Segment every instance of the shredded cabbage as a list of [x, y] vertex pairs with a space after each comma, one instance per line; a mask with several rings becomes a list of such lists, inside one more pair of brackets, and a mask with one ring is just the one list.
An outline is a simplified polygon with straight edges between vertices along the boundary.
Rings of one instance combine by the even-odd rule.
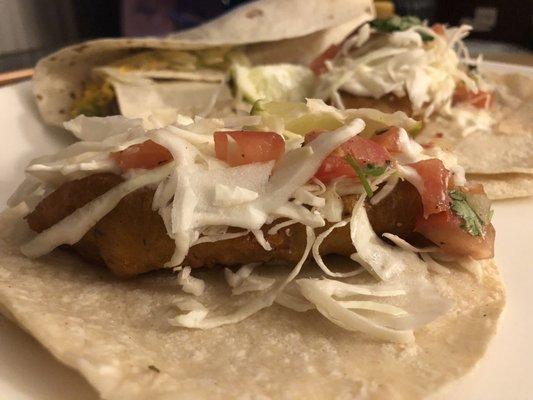
[[[364, 190], [357, 180], [343, 177], [325, 185], [313, 176], [328, 155], [349, 139], [391, 125], [400, 126], [402, 153], [386, 172], [370, 180], [373, 190], [384, 184], [373, 199], [377, 202], [389, 194], [400, 177], [416, 182], [417, 172], [401, 164], [428, 158], [432, 150], [425, 150], [411, 141], [406, 131], [416, 126], [416, 122], [402, 113], [387, 114], [368, 109], [342, 111], [325, 104], [322, 100], [309, 99], [306, 104], [265, 104], [269, 118], [277, 118], [281, 129], [286, 126], [304, 128], [311, 122], [333, 127], [330, 132], [301, 147], [302, 135], [286, 131], [281, 132], [287, 140], [286, 151], [280, 160], [232, 167], [216, 157], [212, 132], [230, 129], [269, 129], [264, 125], [266, 110], [258, 115], [222, 118], [178, 117], [172, 125], [147, 130], [140, 120], [128, 120], [121, 117], [106, 119], [80, 117], [66, 124], [83, 140], [53, 155], [35, 159], [27, 170], [30, 175], [10, 201], [18, 213], [27, 213], [45, 195], [64, 182], [98, 171], [120, 172], [108, 154], [148, 140], [164, 146], [172, 155], [173, 161], [150, 171], [134, 170], [123, 174], [125, 181], [35, 237], [21, 248], [30, 257], [40, 256], [63, 244], [74, 244], [125, 196], [143, 186], [155, 187], [152, 209], [161, 215], [167, 234], [175, 241], [175, 252], [165, 266], [178, 270], [177, 281], [184, 291], [199, 298], [179, 298], [175, 303], [182, 313], [168, 321], [174, 326], [205, 329], [238, 322], [274, 303], [302, 312], [316, 309], [339, 326], [373, 335], [378, 338], [401, 342], [412, 341], [414, 329], [427, 323], [445, 311], [445, 304], [424, 278], [428, 268], [433, 271], [448, 271], [429, 256], [430, 249], [418, 249], [394, 235], [385, 234], [397, 247], [386, 244], [372, 231], [363, 203], [365, 199]], [[268, 235], [275, 235], [281, 228], [290, 237], [290, 226], [297, 223], [305, 225], [306, 247], [299, 261], [285, 278], [277, 282], [272, 278], [251, 274], [255, 264], [242, 266], [236, 273], [228, 269], [223, 272], [234, 296], [235, 310], [227, 315], [217, 315], [216, 310], [202, 304], [204, 293], [210, 290], [202, 280], [191, 276], [191, 268], [182, 264], [192, 246], [237, 238], [252, 234], [266, 252], [272, 249]], [[320, 245], [334, 230], [349, 224], [354, 253], [351, 257], [363, 267], [347, 272], [333, 272], [320, 255]], [[304, 278], [299, 273], [311, 253], [321, 270], [321, 276], [340, 278], [346, 281]], [[360, 195], [350, 219], [345, 218], [342, 197], [350, 194]], [[378, 278], [378, 283], [359, 284], [353, 276], [366, 271]], [[445, 163], [460, 176], [456, 161], [448, 156]], [[325, 227], [327, 221], [333, 224], [316, 234], [315, 229]], [[268, 224], [272, 224], [267, 231], [261, 230]], [[425, 303], [417, 308], [415, 303]]]
[[344, 209], [344, 206], [341, 197], [337, 192], [336, 188], [338, 181], [338, 179], [331, 184], [329, 186], [323, 195], [325, 202], [325, 204], [321, 211], [321, 212], [324, 217], [324, 219], [330, 222], [337, 222], [341, 221]]
[[169, 321], [172, 325], [190, 328], [208, 329], [220, 326], [239, 322], [261, 310], [272, 305], [278, 296], [285, 288], [299, 273], [310, 252], [312, 244], [315, 238], [314, 232], [310, 227], [306, 227], [306, 247], [299, 262], [295, 266], [288, 276], [278, 285], [270, 289], [263, 295], [250, 301], [243, 306], [239, 307], [236, 311], [228, 315], [223, 316], [207, 317], [208, 313], [195, 314], [191, 317], [185, 317], [179, 316]]
[[364, 205], [365, 196], [361, 195], [354, 207], [351, 218], [350, 225], [350, 231], [352, 242], [358, 252], [350, 257], [360, 263], [371, 273], [382, 280], [388, 280], [399, 274], [408, 267], [412, 265], [420, 265], [421, 262], [415, 254], [398, 247], [393, 247], [381, 241], [373, 231], [368, 218]]
[[47, 254], [57, 247], [63, 244], [68, 244], [72, 245], [78, 242], [85, 234], [90, 229], [104, 216], [112, 210], [113, 210], [123, 197], [140, 188], [160, 181], [169, 174], [173, 166], [173, 162], [144, 173], [122, 183], [72, 213], [59, 222], [39, 234], [30, 241], [21, 247], [22, 253], [28, 257], [33, 258]]
[[[412, 330], [395, 330], [376, 323], [364, 316], [350, 310], [333, 298], [333, 294], [324, 288], [321, 281], [310, 279], [300, 279], [297, 282], [304, 297], [316, 306], [317, 310], [329, 320], [347, 330], [363, 332], [382, 340], [404, 343], [414, 342], [414, 335]], [[329, 281], [330, 282], [340, 283], [341, 282]]]
[[330, 227], [318, 235], [312, 247], [312, 251], [313, 257], [318, 266], [322, 269], [326, 275], [340, 278], [353, 276], [359, 274], [365, 270], [361, 268], [358, 268], [353, 271], [344, 273], [338, 272], [334, 272], [329, 269], [324, 262], [319, 252], [319, 249], [321, 244], [334, 229], [339, 228], [345, 226], [349, 223], [349, 220], [344, 220], [334, 224]]
[[[453, 94], [457, 82], [463, 82], [470, 90], [477, 90], [478, 82], [467, 74], [467, 65], [476, 64], [469, 56], [462, 42], [463, 38], [468, 35], [471, 27], [464, 25], [457, 28], [447, 28], [444, 35], [437, 35], [426, 26], [422, 25], [412, 27], [404, 31], [399, 31], [384, 35], [369, 36], [367, 27], [361, 35], [345, 42], [339, 55], [328, 63], [329, 70], [321, 76], [316, 95], [321, 98], [335, 97], [339, 90], [358, 96], [378, 98], [391, 94], [401, 97], [407, 96], [412, 104], [414, 113], [426, 118], [436, 111], [449, 113]], [[420, 32], [433, 37], [429, 42], [422, 41]]]
[[398, 307], [387, 304], [380, 303], [369, 301], [362, 301], [352, 300], [350, 301], [338, 301], [338, 304], [348, 309], [356, 309], [374, 311], [389, 314], [394, 316], [398, 316], [407, 315], [408, 313], [404, 310]]
[[242, 266], [236, 273], [225, 267], [224, 273], [227, 283], [232, 289], [232, 295], [239, 295], [247, 292], [260, 291], [268, 289], [275, 283], [274, 279], [256, 275], [252, 275], [253, 270], [259, 263], [253, 263]]
[[299, 221], [289, 219], [289, 220], [281, 222], [277, 224], [276, 224], [269, 229], [267, 233], [270, 235], [276, 235], [279, 230], [295, 224]]
[[195, 296], [200, 296], [204, 292], [205, 288], [205, 283], [203, 280], [196, 278], [191, 275], [191, 267], [185, 267], [178, 273], [177, 280], [178, 284], [181, 286], [184, 292], [192, 294]]
[[397, 246], [405, 250], [410, 251], [416, 253], [425, 253], [438, 251], [440, 249], [436, 246], [424, 248], [418, 248], [410, 244], [406, 241], [398, 236], [390, 233], [383, 233], [382, 236], [390, 240]]
[[234, 239], [240, 237], [245, 236], [250, 232], [246, 230], [245, 231], [232, 233], [227, 233], [211, 235], [206, 235], [201, 237], [194, 242], [191, 247], [198, 244], [205, 243], [211, 243], [219, 241], [226, 240]]
[[397, 184], [399, 180], [399, 176], [396, 174], [392, 174], [386, 182], [386, 184], [376, 193], [374, 195], [370, 200], [371, 205], [375, 205], [377, 204], [385, 198], [393, 191]]
[[252, 234], [253, 234], [257, 242], [267, 251], [271, 251], [272, 249], [271, 245], [270, 244], [265, 238], [262, 230], [252, 230]]

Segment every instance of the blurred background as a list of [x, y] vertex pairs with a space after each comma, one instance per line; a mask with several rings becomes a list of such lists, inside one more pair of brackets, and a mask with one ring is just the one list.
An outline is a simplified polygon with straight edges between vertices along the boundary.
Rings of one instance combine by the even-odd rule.
[[[55, 0], [51, 1], [33, 0], [0, 0], [0, 72], [9, 71], [32, 67], [39, 58], [63, 46], [93, 38], [106, 37], [161, 35], [174, 31], [190, 28], [215, 17], [249, 0]], [[394, 12], [401, 15], [415, 15], [432, 23], [438, 21], [453, 25], [468, 23], [475, 28], [467, 43], [473, 54], [484, 53], [488, 59], [533, 65], [533, 0], [398, 0], [376, 2], [378, 11], [382, 16]]]

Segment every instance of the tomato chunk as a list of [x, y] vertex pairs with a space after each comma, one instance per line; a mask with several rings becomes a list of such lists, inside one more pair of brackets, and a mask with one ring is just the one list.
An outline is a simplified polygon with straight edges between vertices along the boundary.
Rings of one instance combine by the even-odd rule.
[[422, 201], [424, 212], [424, 217], [450, 209], [449, 208], [448, 185], [450, 176], [450, 172], [445, 167], [441, 160], [437, 159], [430, 159], [421, 161], [414, 163], [408, 165], [414, 168], [420, 177], [422, 182], [421, 187], [417, 187]]
[[475, 107], [480, 109], [487, 108], [491, 105], [492, 99], [492, 94], [484, 91], [480, 90], [476, 92], [471, 91], [467, 88], [465, 84], [459, 83], [456, 87], [453, 96], [452, 100], [452, 104], [455, 105], [459, 103], [467, 103]]
[[400, 143], [400, 131], [398, 127], [393, 126], [384, 132], [377, 134], [370, 139], [377, 143], [387, 150], [390, 153], [397, 153], [401, 152]]
[[333, 58], [337, 55], [341, 48], [341, 46], [337, 45], [332, 45], [327, 49], [320, 55], [312, 61], [309, 67], [317, 76], [327, 71], [326, 64], [325, 66], [325, 61]]
[[433, 242], [442, 249], [445, 253], [458, 256], [470, 256], [476, 259], [481, 259], [492, 258], [494, 254], [494, 248], [495, 232], [494, 227], [490, 224], [485, 226], [485, 233], [481, 236], [473, 236], [461, 228], [463, 220], [455, 214], [450, 208], [446, 211], [430, 215], [427, 219], [421, 216], [417, 220], [415, 226], [415, 230]]
[[[364, 166], [370, 164], [377, 166], [382, 166], [390, 160], [390, 154], [380, 145], [371, 140], [359, 136], [355, 136], [346, 142], [329, 155], [323, 162], [315, 174], [315, 177], [325, 183], [327, 183], [336, 178], [344, 176], [354, 178], [358, 177], [352, 167], [348, 164], [344, 158], [346, 155], [350, 155]], [[329, 134], [326, 132], [311, 132], [305, 136], [305, 142], [308, 143], [315, 139], [322, 134]]]
[[216, 156], [221, 160], [225, 161], [231, 166], [235, 166], [258, 162], [265, 162], [278, 159], [285, 153], [285, 143], [282, 137], [278, 134], [274, 132], [238, 131], [220, 131], [214, 133], [215, 149]]
[[442, 24], [438, 23], [434, 23], [431, 27], [432, 30], [437, 34], [443, 36], [445, 35], [445, 26]]
[[111, 153], [110, 157], [115, 161], [122, 172], [125, 172], [132, 169], [152, 169], [158, 166], [166, 163], [172, 160], [173, 158], [170, 152], [164, 147], [151, 140], [148, 140], [142, 143], [133, 145], [121, 151]]

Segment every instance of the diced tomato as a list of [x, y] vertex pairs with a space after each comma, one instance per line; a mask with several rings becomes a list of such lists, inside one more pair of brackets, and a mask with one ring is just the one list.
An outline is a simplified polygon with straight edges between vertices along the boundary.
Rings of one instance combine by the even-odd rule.
[[445, 33], [445, 27], [444, 25], [439, 23], [436, 23], [432, 25], [431, 28], [436, 34], [440, 35], [444, 35]]
[[133, 169], [152, 169], [158, 166], [166, 163], [172, 160], [173, 158], [170, 152], [164, 147], [151, 140], [148, 140], [142, 143], [133, 145], [122, 151], [111, 153], [110, 156], [117, 164], [120, 169], [124, 172]]
[[[390, 154], [380, 145], [371, 140], [358, 136], [356, 136], [346, 142], [329, 155], [323, 162], [315, 174], [315, 177], [325, 183], [327, 183], [336, 178], [344, 176], [356, 178], [356, 174], [352, 167], [348, 164], [344, 158], [346, 155], [350, 155], [362, 165], [371, 164], [375, 166], [381, 166], [390, 160]], [[322, 134], [328, 134], [321, 132], [311, 132], [306, 135], [305, 142], [308, 143], [315, 139]]]
[[397, 153], [401, 151], [400, 146], [400, 131], [398, 127], [393, 126], [384, 132], [375, 135], [370, 139], [377, 143], [387, 150], [388, 152], [393, 153]]
[[495, 230], [491, 224], [485, 226], [485, 231], [483, 236], [472, 236], [461, 227], [462, 219], [455, 214], [450, 208], [449, 210], [430, 215], [427, 219], [421, 216], [417, 219], [415, 230], [433, 242], [442, 249], [445, 253], [458, 256], [470, 256], [476, 259], [481, 259], [492, 258], [494, 254], [494, 250]]
[[216, 156], [221, 160], [225, 161], [231, 166], [235, 166], [258, 162], [265, 162], [278, 159], [285, 153], [285, 143], [282, 137], [278, 134], [274, 132], [240, 131], [220, 131], [214, 133], [215, 148]]
[[452, 104], [464, 103], [465, 102], [477, 108], [483, 109], [489, 107], [492, 101], [492, 94], [481, 90], [474, 92], [470, 91], [463, 83], [459, 83], [456, 87], [453, 95]]
[[484, 109], [482, 108], [487, 108], [491, 105], [492, 101], [492, 94], [487, 92], [482, 91], [478, 91], [470, 97], [469, 102], [471, 105], [477, 108]]
[[327, 71], [326, 64], [325, 66], [325, 61], [333, 58], [337, 55], [341, 48], [341, 46], [337, 45], [332, 45], [320, 55], [312, 61], [309, 67], [317, 76]]
[[449, 208], [448, 185], [450, 176], [450, 172], [445, 167], [441, 160], [437, 159], [429, 159], [413, 163], [408, 165], [415, 169], [422, 181], [422, 187], [418, 188], [422, 201], [424, 212], [424, 217], [450, 209]]

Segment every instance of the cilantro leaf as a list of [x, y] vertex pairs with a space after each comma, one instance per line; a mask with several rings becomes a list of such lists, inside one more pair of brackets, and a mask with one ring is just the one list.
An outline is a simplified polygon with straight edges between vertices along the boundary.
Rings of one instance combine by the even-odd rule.
[[365, 172], [358, 162], [350, 155], [349, 154], [344, 157], [344, 158], [348, 163], [354, 170], [366, 193], [370, 199], [373, 195], [373, 191], [370, 185], [368, 180], [367, 180]]
[[465, 194], [459, 190], [455, 189], [449, 192], [451, 200], [451, 207], [454, 213], [462, 219], [463, 221], [461, 228], [473, 236], [481, 236], [483, 233], [483, 227], [484, 223], [483, 221], [470, 205]]
[[424, 42], [431, 41], [432, 41], [436, 38], [430, 34], [429, 34], [426, 32], [421, 30], [417, 30], [417, 32], [421, 37]]
[[417, 25], [421, 25], [421, 21], [418, 17], [414, 16], [405, 16], [401, 17], [396, 15], [388, 18], [382, 19], [376, 19], [370, 22], [370, 26], [377, 30], [381, 32], [386, 32], [403, 31]]
[[[380, 32], [388, 33], [398, 31], [404, 31], [414, 26], [417, 26], [422, 24], [421, 20], [417, 17], [413, 16], [405, 16], [401, 17], [396, 15], [385, 19], [376, 19], [370, 22], [370, 26]], [[421, 30], [417, 31], [420, 35], [423, 41], [429, 41], [434, 40], [433, 36]]]
[[366, 164], [363, 170], [363, 173], [367, 176], [379, 176], [383, 174], [386, 171], [387, 167], [386, 165], [380, 166], [375, 165], [371, 163], [367, 163], [369, 164]]

